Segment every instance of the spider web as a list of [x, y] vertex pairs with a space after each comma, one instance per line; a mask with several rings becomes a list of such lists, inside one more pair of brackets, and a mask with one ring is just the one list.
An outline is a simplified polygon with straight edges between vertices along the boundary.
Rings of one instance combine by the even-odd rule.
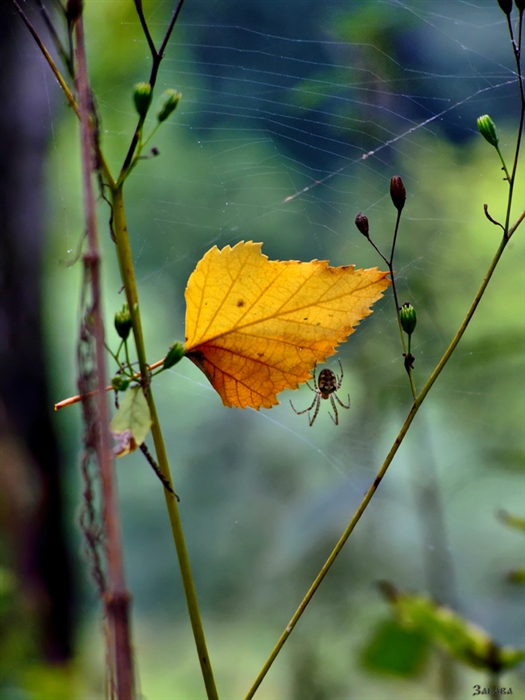
[[[194, 0], [184, 8], [163, 62], [159, 88], [175, 87], [184, 94], [176, 114], [150, 141], [161, 154], [142, 163], [127, 187], [128, 214], [151, 361], [158, 360], [175, 338], [183, 339], [185, 282], [197, 262], [212, 245], [225, 246], [243, 240], [262, 241], [270, 259], [329, 259], [333, 265], [382, 266], [382, 262], [352, 223], [359, 210], [369, 217], [373, 241], [388, 255], [396, 215], [389, 196], [390, 177], [401, 174], [408, 193], [395, 256], [399, 298], [415, 304], [419, 321], [412, 348], [417, 386], [421, 388], [461, 322], [497, 246], [497, 229], [482, 216], [485, 201], [494, 217], [503, 216], [506, 192], [496, 154], [478, 135], [475, 118], [488, 111], [498, 124], [503, 152], [511, 159], [519, 108], [517, 79], [505, 17], [493, 1], [413, 1], [213, 3]], [[392, 298], [387, 297], [339, 350], [345, 373], [340, 398], [351, 397], [351, 410], [339, 409], [339, 426], [333, 425], [324, 401], [313, 426], [290, 409], [307, 407], [313, 399], [307, 388], [283, 394], [280, 407], [261, 412], [226, 410], [204, 377], [189, 363], [182, 362], [159, 383], [157, 398], [167, 440], [205, 615], [220, 629], [218, 610], [243, 628], [238, 601], [270, 612], [272, 634], [285, 622], [373, 479], [410, 407], [410, 391], [403, 364]], [[515, 471], [523, 453], [523, 237], [514, 244], [452, 364], [439, 381], [347, 550], [320, 606], [333, 639], [340, 639], [330, 595], [355, 612], [359, 600], [373, 612], [378, 604], [372, 582], [385, 577], [402, 587], [431, 591], [508, 643], [524, 644], [518, 603], [501, 582], [515, 559], [516, 543], [493, 516], [498, 508], [519, 512], [525, 494], [523, 480]], [[119, 465], [131, 585], [140, 611], [173, 606], [173, 591], [179, 591], [158, 483], [139, 456]], [[130, 99], [133, 84], [147, 75], [147, 45], [133, 14], [108, 4], [104, 21], [93, 10], [90, 57], [106, 147], [118, 164], [136, 121]], [[71, 121], [55, 117], [50, 169], [59, 187], [52, 227], [60, 233], [53, 257], [63, 259], [76, 245], [79, 218], [74, 205]], [[50, 282], [49, 305], [62, 320], [72, 316], [63, 303], [76, 286], [76, 270], [61, 267]], [[111, 243], [107, 240], [108, 319], [121, 304]], [[170, 4], [156, 1], [144, 6], [155, 38], [161, 36]], [[127, 40], [112, 83], [105, 74], [116, 58], [110, 23], [117, 22]], [[256, 670], [261, 651], [246, 647], [246, 668]], [[71, 375], [61, 375], [57, 401], [75, 385]], [[314, 611], [304, 627], [304, 645], [320, 619]], [[71, 352], [65, 341], [54, 351], [64, 367]], [[101, 210], [101, 231], [107, 230], [107, 212]], [[475, 546], [481, 535], [487, 546], [482, 554]], [[375, 697], [373, 683], [362, 697]], [[326, 365], [339, 372], [336, 358]]]

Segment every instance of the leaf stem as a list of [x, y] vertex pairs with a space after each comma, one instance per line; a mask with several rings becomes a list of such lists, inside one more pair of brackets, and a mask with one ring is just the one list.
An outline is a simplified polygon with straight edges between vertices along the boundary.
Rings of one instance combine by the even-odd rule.
[[147, 364], [145, 346], [142, 328], [136, 283], [125, 215], [122, 184], [111, 188], [113, 215], [113, 228], [122, 277], [128, 305], [131, 312], [132, 325], [143, 388], [148, 404], [152, 421], [151, 429], [158, 465], [163, 478], [172, 490], [163, 489], [177, 555], [191, 623], [207, 694], [209, 700], [218, 700], [218, 696], [206, 644], [198, 603], [176, 498], [173, 486], [165, 444], [149, 380], [150, 369]]
[[509, 240], [507, 236], [503, 236], [495, 255], [468, 311], [461, 325], [432, 373], [418, 395], [417, 395], [403, 424], [374, 480], [340, 538], [292, 617], [244, 699], [251, 700], [304, 611], [356, 526], [378, 488], [427, 394], [441, 373], [464, 334], [488, 285], [498, 263]]

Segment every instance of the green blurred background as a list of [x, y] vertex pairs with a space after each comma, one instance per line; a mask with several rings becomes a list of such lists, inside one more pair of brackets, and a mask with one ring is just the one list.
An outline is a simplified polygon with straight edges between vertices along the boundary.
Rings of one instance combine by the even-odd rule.
[[[184, 339], [184, 284], [207, 249], [247, 240], [263, 241], [263, 251], [272, 259], [328, 259], [335, 265], [380, 266], [379, 258], [352, 223], [358, 210], [369, 216], [372, 239], [387, 252], [396, 215], [389, 196], [389, 177], [400, 173], [409, 192], [395, 258], [399, 296], [416, 306], [419, 323], [413, 341], [416, 384], [421, 387], [456, 331], [498, 246], [498, 230], [482, 215], [485, 202], [495, 218], [503, 216], [507, 194], [496, 153], [477, 133], [476, 117], [488, 111], [499, 125], [503, 154], [512, 159], [519, 103], [507, 23], [495, 0], [429, 2], [425, 0], [333, 2], [254, 0], [243, 2], [186, 1], [162, 66], [156, 94], [169, 87], [183, 92], [179, 109], [150, 142], [161, 154], [139, 165], [124, 189], [150, 361], [160, 359], [173, 341]], [[488, 685], [482, 673], [446, 666], [433, 654], [408, 670], [382, 660], [372, 643], [390, 613], [375, 584], [383, 578], [404, 589], [430, 593], [483, 627], [499, 642], [524, 647], [524, 589], [507, 582], [507, 572], [523, 563], [524, 535], [505, 528], [495, 515], [500, 508], [522, 515], [525, 501], [524, 241], [518, 230], [463, 341], [428, 398], [374, 500], [256, 696], [264, 700], [382, 700], [468, 697], [474, 684]], [[162, 376], [155, 389], [219, 691], [226, 700], [243, 697], [378, 470], [411, 404], [390, 293], [337, 354], [345, 368], [341, 399], [351, 393], [351, 411], [340, 410], [340, 426], [334, 426], [324, 405], [313, 427], [289, 406], [306, 407], [312, 399], [308, 388], [282, 394], [280, 405], [268, 411], [226, 409], [201, 373], [187, 360]], [[133, 633], [142, 693], [149, 700], [191, 700], [205, 697], [183, 598], [161, 485], [140, 454], [117, 462], [127, 583], [133, 595]], [[29, 623], [36, 618], [17, 582], [18, 573], [8, 555], [3, 562], [3, 691], [9, 699], [102, 698], [104, 678], [100, 609], [84, 558], [77, 519], [81, 490], [78, 468], [81, 429], [78, 405], [51, 416], [59, 443], [68, 553], [73, 567], [73, 659], [47, 665]], [[45, 66], [39, 73], [49, 99], [47, 148], [44, 169], [46, 216], [42, 274], [42, 316], [51, 404], [76, 392], [75, 347], [78, 321], [80, 265], [63, 264], [74, 257], [83, 232], [77, 123]], [[133, 85], [149, 76], [148, 50], [131, 1], [86, 2], [89, 67], [102, 121], [102, 144], [115, 172], [125, 154], [136, 121], [131, 98]], [[123, 301], [105, 204], [99, 204], [109, 342], [117, 346], [111, 318]], [[171, 3], [154, 0], [143, 5], [158, 43], [171, 13]], [[501, 681], [525, 697], [524, 673], [518, 670]], [[523, 208], [523, 171], [514, 209]]]

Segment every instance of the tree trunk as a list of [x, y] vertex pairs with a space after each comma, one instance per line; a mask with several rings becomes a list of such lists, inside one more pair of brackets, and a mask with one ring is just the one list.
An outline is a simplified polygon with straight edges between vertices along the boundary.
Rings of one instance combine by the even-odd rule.
[[[72, 577], [63, 524], [64, 510], [60, 476], [61, 465], [48, 390], [42, 328], [42, 247], [44, 243], [42, 169], [50, 128], [50, 107], [47, 86], [53, 79], [28, 31], [9, 2], [0, 2], [0, 13], [0, 269], [0, 523], [6, 533], [1, 564], [15, 575], [14, 597], [31, 619], [32, 644], [43, 660], [59, 663], [69, 660], [72, 650]], [[37, 13], [32, 12], [32, 19], [47, 43], [46, 33], [39, 25]], [[31, 4], [26, 2], [24, 8], [31, 11]]]

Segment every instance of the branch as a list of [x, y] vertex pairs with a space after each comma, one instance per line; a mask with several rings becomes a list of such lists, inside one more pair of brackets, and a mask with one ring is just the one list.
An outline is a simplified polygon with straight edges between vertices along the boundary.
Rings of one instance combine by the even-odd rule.
[[109, 432], [109, 411], [103, 388], [107, 384], [105, 361], [104, 330], [101, 299], [100, 260], [97, 231], [95, 199], [92, 176], [95, 169], [94, 155], [95, 151], [91, 93], [88, 81], [82, 16], [75, 23], [75, 35], [76, 43], [75, 54], [78, 70], [76, 84], [79, 100], [83, 188], [88, 248], [83, 260], [91, 288], [92, 304], [90, 310], [95, 345], [98, 428], [96, 432], [96, 454], [102, 485], [102, 507], [105, 530], [108, 582], [104, 602], [108, 623], [108, 653], [110, 666], [115, 668], [116, 691], [119, 700], [134, 700], [134, 676], [129, 623], [129, 607], [130, 597], [125, 587], [118, 514], [113, 481], [113, 464]]

